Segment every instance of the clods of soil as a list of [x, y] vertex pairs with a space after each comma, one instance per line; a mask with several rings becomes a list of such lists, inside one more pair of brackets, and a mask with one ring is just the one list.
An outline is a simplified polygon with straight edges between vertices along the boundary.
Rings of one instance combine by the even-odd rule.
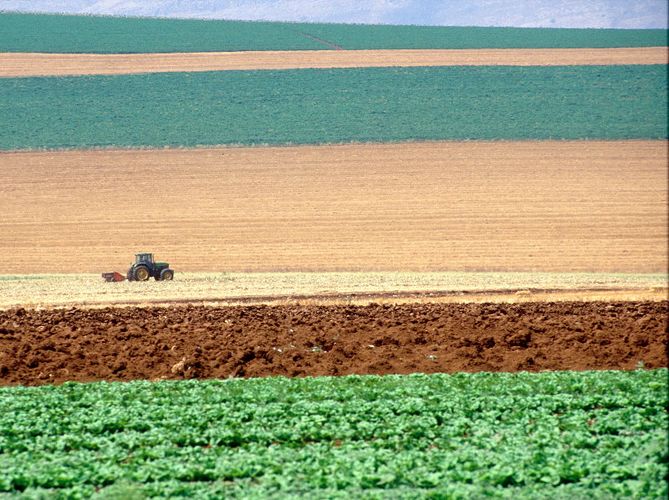
[[32, 385], [73, 381], [204, 378], [325, 375], [499, 371], [516, 371], [655, 368], [667, 366], [667, 322], [669, 302], [576, 302], [504, 304], [463, 304], [341, 305], [329, 306], [307, 305], [210, 307], [203, 306], [33, 310], [15, 309], [0, 312], [0, 385]]

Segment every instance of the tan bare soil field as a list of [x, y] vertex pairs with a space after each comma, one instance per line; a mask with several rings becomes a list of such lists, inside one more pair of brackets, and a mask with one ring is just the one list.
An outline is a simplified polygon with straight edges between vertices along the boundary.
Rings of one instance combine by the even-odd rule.
[[667, 47], [643, 47], [637, 48], [574, 49], [509, 49], [373, 50], [271, 51], [138, 54], [58, 54], [36, 53], [0, 53], [0, 77], [14, 77], [47, 75], [108, 74], [185, 71], [245, 70], [316, 68], [384, 67], [399, 66], [503, 65], [524, 66], [653, 64], [667, 64]]
[[0, 199], [0, 274], [126, 271], [131, 257], [136, 251], [152, 251], [179, 271], [516, 271], [665, 273], [667, 268], [667, 142], [663, 141], [635, 141], [627, 142], [542, 142], [374, 144], [307, 147], [229, 148], [182, 150], [117, 150], [1, 153]]

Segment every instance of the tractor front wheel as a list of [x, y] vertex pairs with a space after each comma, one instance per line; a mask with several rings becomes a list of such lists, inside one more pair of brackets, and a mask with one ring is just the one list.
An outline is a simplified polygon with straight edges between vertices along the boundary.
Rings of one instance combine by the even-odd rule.
[[161, 272], [160, 277], [160, 279], [164, 281], [170, 281], [173, 279], [173, 275], [174, 275], [173, 271], [169, 269], [165, 269]]
[[145, 266], [140, 266], [135, 269], [134, 276], [135, 280], [140, 281], [146, 281], [149, 279], [150, 275], [149, 269]]

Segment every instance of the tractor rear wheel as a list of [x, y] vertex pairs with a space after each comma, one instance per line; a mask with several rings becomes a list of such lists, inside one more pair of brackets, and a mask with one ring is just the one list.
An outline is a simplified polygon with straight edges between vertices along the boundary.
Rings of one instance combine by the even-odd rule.
[[132, 266], [128, 271], [126, 276], [128, 281], [133, 281], [135, 280]]
[[167, 281], [171, 281], [173, 278], [174, 274], [172, 270], [168, 269], [164, 269], [160, 274], [160, 280]]
[[145, 266], [137, 266], [139, 267], [135, 268], [134, 275], [135, 280], [140, 281], [146, 281], [149, 279], [150, 275], [149, 269]]

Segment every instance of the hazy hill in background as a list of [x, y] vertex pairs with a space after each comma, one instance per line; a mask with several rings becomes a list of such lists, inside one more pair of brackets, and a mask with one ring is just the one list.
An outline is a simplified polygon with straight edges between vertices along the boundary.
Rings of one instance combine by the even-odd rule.
[[351, 0], [156, 0], [149, 2], [141, 0], [4, 0], [0, 6], [5, 11], [77, 13], [117, 15], [252, 20], [384, 24], [404, 24], [458, 26], [570, 27], [581, 28], [667, 28], [667, 0], [591, 0], [538, 0], [534, 1], [476, 0], [465, 2], [450, 2], [434, 0], [374, 0], [363, 2]]

